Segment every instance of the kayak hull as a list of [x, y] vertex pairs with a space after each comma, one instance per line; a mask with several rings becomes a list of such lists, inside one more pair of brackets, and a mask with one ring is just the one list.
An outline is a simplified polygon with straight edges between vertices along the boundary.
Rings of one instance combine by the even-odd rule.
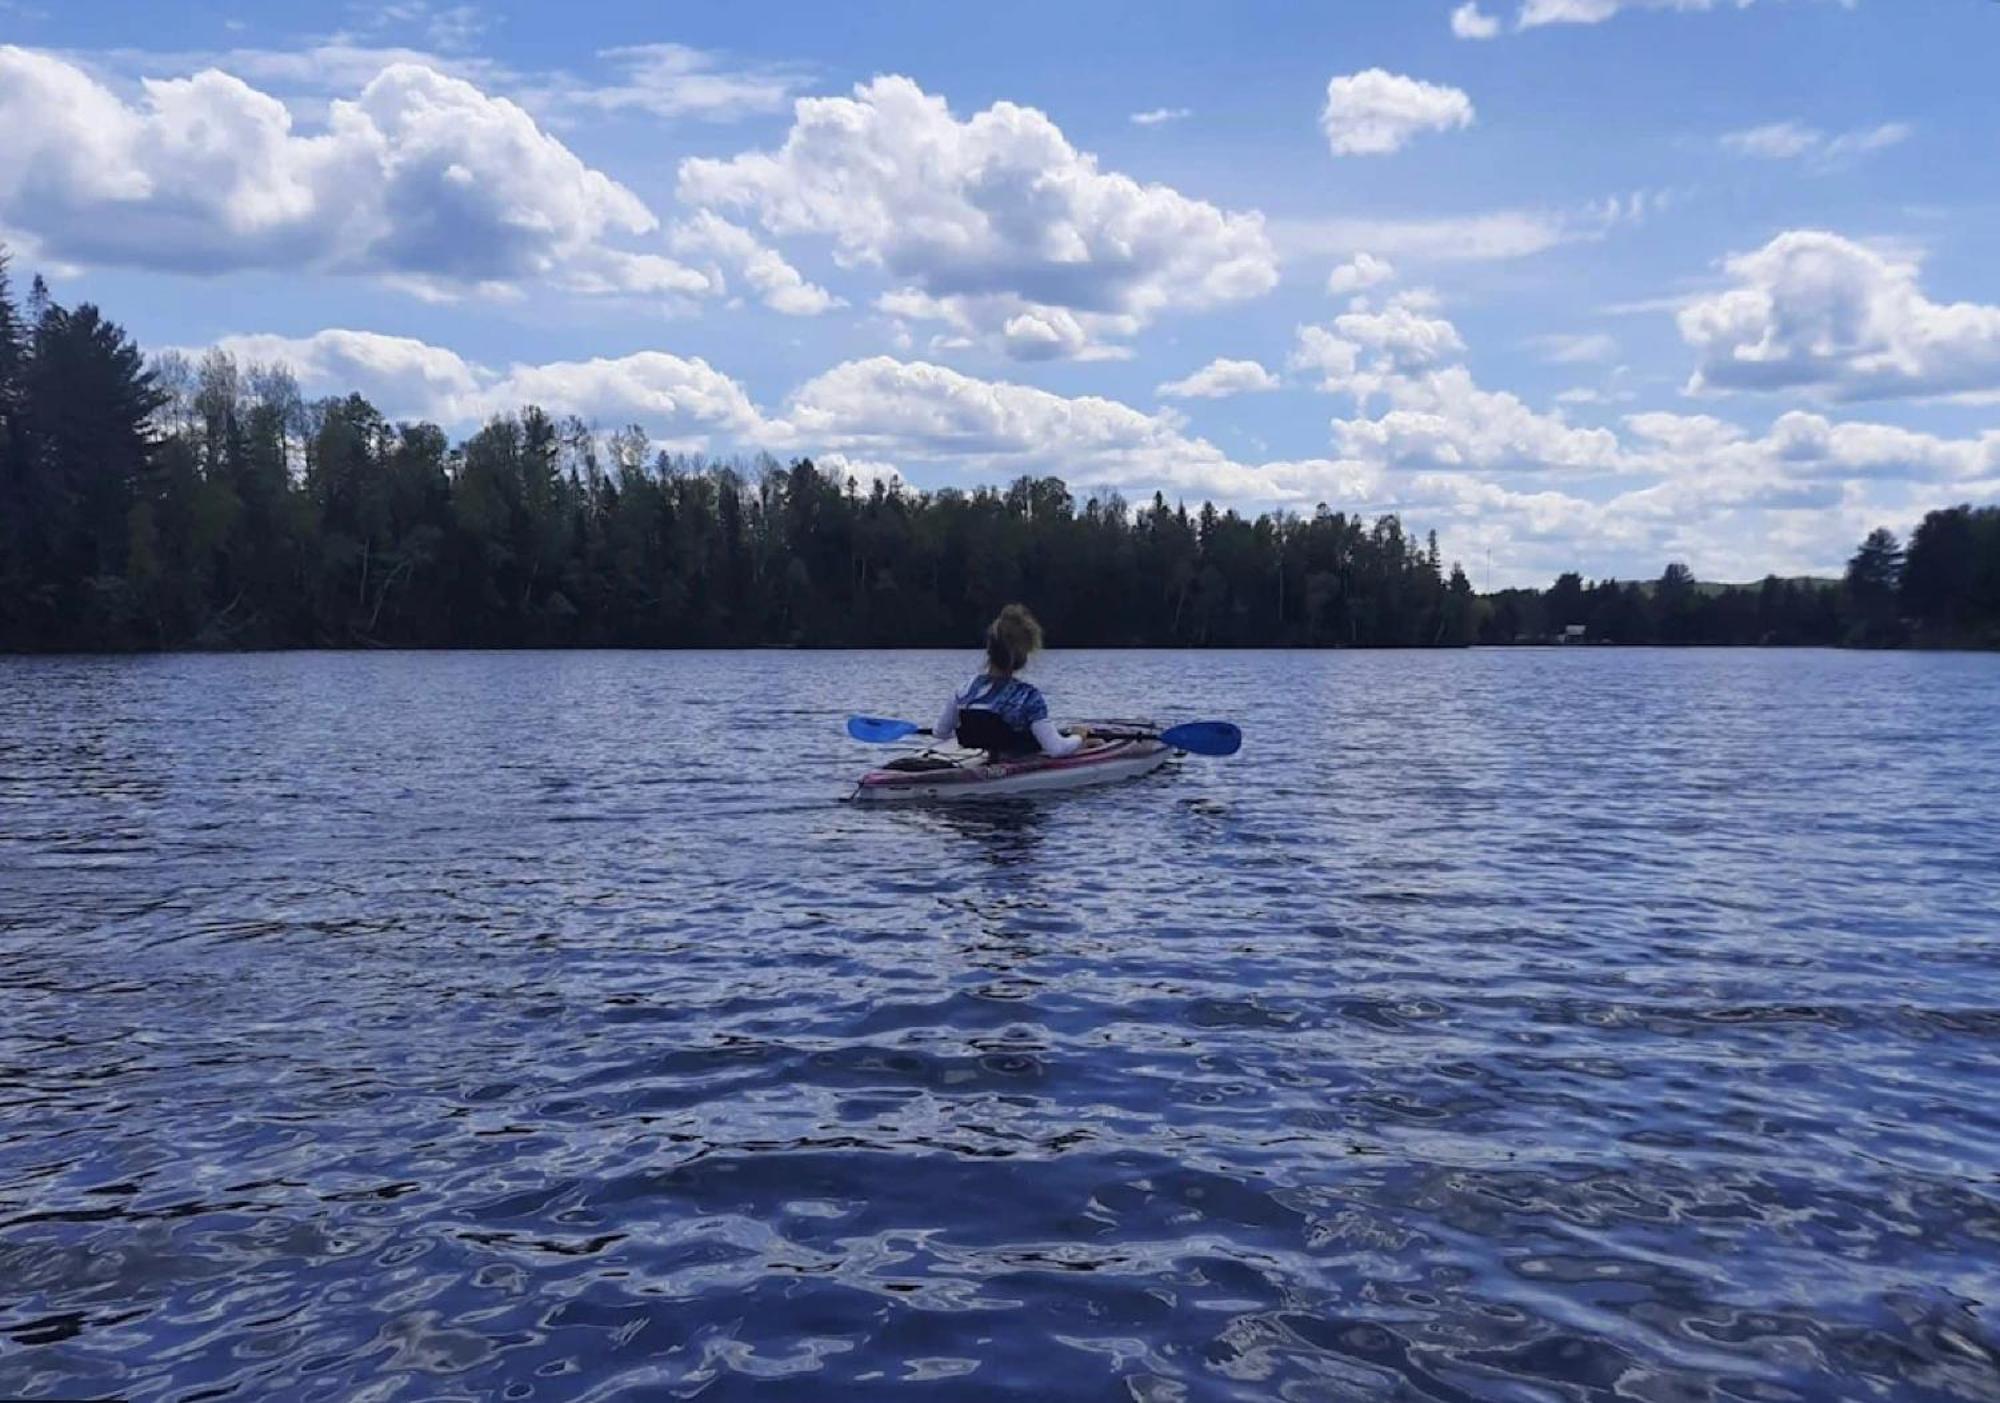
[[942, 768], [919, 770], [881, 769], [862, 776], [854, 796], [857, 802], [872, 804], [929, 803], [1034, 795], [1100, 786], [1134, 779], [1158, 770], [1175, 752], [1155, 738], [1145, 737], [1094, 741], [1075, 754], [1059, 758], [1041, 756], [991, 763], [981, 754], [945, 762]]

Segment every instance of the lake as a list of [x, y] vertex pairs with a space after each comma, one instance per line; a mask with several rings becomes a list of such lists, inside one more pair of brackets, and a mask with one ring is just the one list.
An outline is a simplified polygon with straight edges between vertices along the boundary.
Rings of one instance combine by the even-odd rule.
[[880, 812], [841, 802], [875, 752], [841, 734], [850, 710], [930, 720], [973, 654], [502, 654], [0, 660], [0, 1396], [165, 1398], [1492, 1399], [2000, 1399], [2000, 656], [1584, 650], [1366, 654], [1054, 653], [1032, 669], [1062, 714], [1235, 719], [1248, 741], [1232, 761], [1189, 759], [1126, 787], [988, 807]]

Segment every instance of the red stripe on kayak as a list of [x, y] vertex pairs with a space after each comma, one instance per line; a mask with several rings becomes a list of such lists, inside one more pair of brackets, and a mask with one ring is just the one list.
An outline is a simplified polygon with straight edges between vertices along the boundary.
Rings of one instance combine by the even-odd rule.
[[987, 782], [1027, 774], [1086, 767], [1129, 756], [1131, 749], [1156, 742], [1131, 739], [1121, 739], [1066, 757], [1044, 757], [943, 771], [918, 772], [878, 771], [865, 775], [860, 782], [863, 786], [886, 787], [944, 783], [959, 784]]

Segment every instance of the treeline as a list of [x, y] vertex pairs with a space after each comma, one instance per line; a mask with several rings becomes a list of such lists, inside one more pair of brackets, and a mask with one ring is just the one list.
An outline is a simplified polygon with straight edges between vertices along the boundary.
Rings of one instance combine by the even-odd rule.
[[1478, 640], [1485, 645], [1557, 641], [1579, 626], [1583, 641], [1613, 644], [1763, 646], [1832, 645], [1875, 647], [2000, 647], [2000, 508], [1960, 506], [1928, 513], [1905, 547], [1887, 528], [1871, 532], [1839, 580], [1788, 580], [1771, 577], [1753, 586], [1719, 587], [1700, 585], [1684, 565], [1670, 565], [1655, 583], [1603, 581], [1588, 586], [1578, 574], [1565, 574], [1547, 591], [1511, 590], [1482, 598]]
[[808, 461], [713, 462], [655, 451], [637, 429], [606, 437], [533, 409], [493, 421], [457, 446], [432, 424], [392, 424], [359, 396], [305, 403], [290, 375], [212, 354], [193, 365], [170, 356], [150, 368], [125, 334], [91, 307], [62, 308], [38, 281], [21, 313], [0, 281], [0, 646], [17, 650], [402, 646], [968, 646], [1001, 601], [1028, 600], [1062, 645], [1465, 645], [1477, 634], [1478, 605], [1469, 581], [1389, 516], [1371, 523], [1328, 512], [1306, 521], [1097, 497], [1080, 504], [1057, 478], [1024, 478], [1001, 490], [913, 492], [836, 480]]
[[1996, 512], [1939, 513], [1891, 560], [1868, 551], [1839, 587], [1779, 582], [1715, 594], [1675, 567], [1650, 586], [1561, 579], [1552, 590], [1477, 597], [1464, 573], [1388, 515], [1369, 523], [1334, 511], [1259, 516], [1107, 495], [1078, 502], [1059, 478], [1023, 478], [1000, 490], [918, 492], [839, 479], [801, 461], [714, 462], [656, 450], [636, 428], [607, 436], [532, 409], [495, 420], [456, 446], [434, 425], [391, 423], [358, 395], [308, 403], [285, 370], [242, 366], [221, 354], [153, 363], [93, 306], [59, 306], [39, 280], [18, 305], [0, 260], [0, 650], [340, 647], [966, 646], [1000, 601], [1028, 601], [1063, 646], [1442, 646], [1540, 640], [1578, 623], [1608, 642], [1879, 643], [1948, 629], [1956, 640], [1994, 636]]

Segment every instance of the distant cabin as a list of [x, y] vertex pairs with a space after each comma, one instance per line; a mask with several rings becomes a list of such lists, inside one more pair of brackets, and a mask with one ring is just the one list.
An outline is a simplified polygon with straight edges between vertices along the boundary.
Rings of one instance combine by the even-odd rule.
[[1559, 640], [1563, 645], [1583, 644], [1587, 642], [1587, 626], [1579, 624], [1572, 624], [1566, 626]]

